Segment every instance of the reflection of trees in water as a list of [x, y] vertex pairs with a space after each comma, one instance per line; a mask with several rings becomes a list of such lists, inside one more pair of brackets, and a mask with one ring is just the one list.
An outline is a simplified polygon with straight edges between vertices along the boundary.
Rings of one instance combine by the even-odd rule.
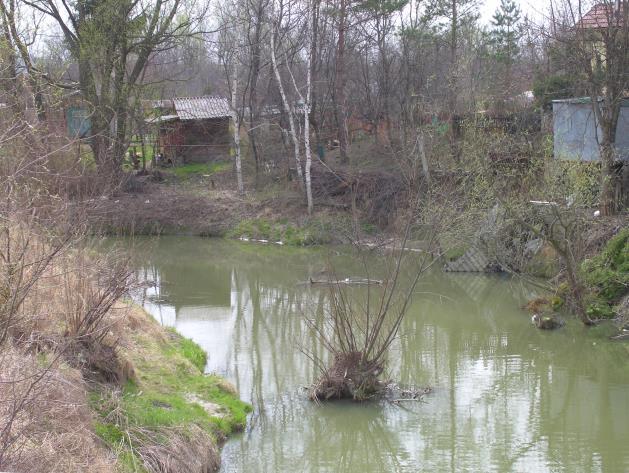
[[[423, 423], [425, 436], [430, 436], [444, 430], [449, 433], [450, 468], [454, 471], [463, 467], [466, 458], [478, 451], [478, 442], [489, 447], [487, 464], [499, 465], [519, 471], [526, 463], [544, 467], [551, 458], [564, 465], [579, 463], [597, 469], [592, 462], [592, 446], [598, 451], [623, 451], [622, 443], [629, 438], [629, 426], [625, 423], [623, 429], [614, 436], [602, 431], [602, 426], [613, 424], [611, 412], [619, 413], [627, 421], [626, 398], [612, 406], [609, 380], [597, 380], [596, 371], [604, 378], [616, 370], [616, 375], [627, 381], [627, 373], [620, 375], [610, 354], [601, 356], [600, 348], [584, 342], [581, 327], [569, 326], [564, 333], [548, 334], [534, 330], [529, 324], [527, 314], [517, 315], [513, 302], [529, 296], [529, 288], [510, 282], [510, 291], [505, 291], [505, 284], [474, 285], [445, 287], [452, 300], [442, 302], [428, 296], [419, 296], [405, 322], [399, 342], [399, 352], [407, 355], [399, 367], [400, 379], [408, 383], [437, 384], [437, 393], [448, 397], [447, 412], [436, 425]], [[603, 464], [610, 459], [618, 459], [608, 471], [619, 471], [628, 461], [613, 454], [603, 456]], [[481, 410], [487, 413], [477, 426], [469, 426], [470, 413]], [[472, 376], [474, 362], [484, 365], [484, 380]], [[584, 423], [584, 419], [598, 419], [599, 432], [592, 432]], [[480, 394], [474, 395], [473, 384], [481, 384]], [[470, 295], [469, 287], [475, 287], [478, 291]], [[582, 364], [575, 363], [579, 359], [587, 360]], [[580, 346], [575, 348], [575, 338]]]
[[311, 307], [315, 308], [314, 313], [322, 313], [321, 306], [326, 302], [319, 291], [309, 291], [297, 285], [268, 287], [264, 285], [262, 275], [238, 270], [234, 272], [236, 298], [238, 307], [234, 339], [232, 343], [237, 347], [233, 352], [234, 357], [240, 356], [239, 351], [244, 351], [248, 357], [248, 366], [244, 367], [236, 357], [233, 361], [234, 366], [238, 366], [237, 381], [240, 392], [257, 405], [256, 422], [266, 422], [267, 400], [272, 400], [286, 392], [294, 390], [296, 385], [305, 384], [305, 379], [312, 370], [312, 364], [300, 351], [301, 344], [309, 344], [309, 350], [321, 350], [308, 335], [308, 329], [305, 318]]
[[[623, 471], [629, 462], [622, 454], [629, 439], [626, 360], [618, 352], [623, 348], [600, 341], [596, 347], [578, 324], [570, 324], [552, 335], [532, 328], [528, 315], [517, 308], [532, 292], [516, 280], [432, 273], [423, 281], [390, 358], [391, 375], [405, 383], [435, 386], [436, 392], [427, 398], [428, 404], [408, 411], [367, 407], [349, 415], [345, 409], [312, 406], [299, 389], [317, 376], [316, 367], [300, 352], [301, 348], [321, 356], [321, 348], [304, 320], [307, 315], [323, 328], [326, 290], [295, 284], [322, 267], [320, 254], [300, 253], [289, 256], [282, 250], [239, 253], [218, 244], [219, 249], [191, 251], [189, 241], [185, 246], [168, 244], [145, 259], [144, 276], [155, 281], [170, 280], [147, 297], [193, 305], [216, 305], [214, 290], [221, 293], [217, 300], [232, 314], [233, 338], [225, 341], [229, 355], [228, 375], [236, 384], [244, 399], [252, 401], [257, 408], [236, 456], [242, 471], [305, 471], [416, 471], [417, 465], [460, 472], [465, 469], [543, 470], [552, 465], [582, 465], [585, 471]], [[350, 261], [345, 268], [348, 274], [355, 274]], [[196, 265], [196, 271], [187, 271], [188, 265]]]
[[[414, 455], [402, 441], [391, 424], [391, 418], [397, 414], [384, 407], [367, 408], [355, 406], [345, 406], [341, 405], [339, 410], [338, 406], [323, 406], [317, 410], [317, 415], [313, 416], [311, 428], [306, 433], [303, 440], [306, 444], [316, 445], [315, 454], [309, 456], [304, 471], [322, 471], [321, 465], [329, 465], [324, 471], [347, 472], [372, 471], [385, 472], [393, 472], [408, 471], [409, 461]], [[340, 408], [352, 411], [350, 415], [346, 412], [340, 415]], [[347, 421], [351, 415], [351, 423]], [[334, 456], [329, 454], [335, 452]]]

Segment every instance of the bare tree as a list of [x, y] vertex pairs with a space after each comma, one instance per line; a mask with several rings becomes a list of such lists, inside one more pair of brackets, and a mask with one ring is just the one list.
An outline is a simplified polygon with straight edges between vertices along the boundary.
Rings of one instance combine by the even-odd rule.
[[194, 7], [190, 4], [187, 18], [183, 21], [175, 17], [182, 6], [182, 0], [147, 2], [136, 0], [103, 0], [95, 3], [71, 5], [65, 2], [56, 0], [17, 0], [24, 8], [38, 13], [52, 22], [58, 29], [78, 69], [78, 77], [75, 81], [53, 76], [38, 66], [31, 51], [18, 32], [16, 0], [1, 0], [0, 11], [10, 28], [10, 35], [30, 76], [50, 83], [62, 88], [80, 91], [83, 98], [92, 107], [91, 116], [90, 144], [96, 161], [102, 171], [108, 174], [119, 175], [122, 158], [128, 146], [129, 126], [134, 108], [138, 101], [144, 73], [154, 53], [159, 50], [168, 49], [180, 39], [193, 33], [197, 23]]
[[602, 164], [600, 209], [603, 216], [615, 213], [620, 208], [620, 182], [616, 138], [621, 106], [629, 88], [629, 2], [625, 0], [605, 0], [596, 3], [577, 0], [561, 0], [553, 3], [552, 20], [548, 34], [555, 41], [564, 45], [567, 53], [564, 58], [564, 67], [574, 75], [575, 79], [580, 80], [589, 96], [596, 121], [601, 133], [598, 137], [598, 146]]
[[274, 74], [284, 110], [288, 120], [289, 126], [289, 133], [293, 146], [294, 157], [296, 166], [297, 175], [301, 186], [304, 186], [302, 165], [300, 155], [300, 144], [294, 116], [294, 107], [288, 100], [276, 56], [276, 40], [278, 27], [278, 23], [274, 18], [273, 23], [273, 32], [271, 36], [270, 55]]

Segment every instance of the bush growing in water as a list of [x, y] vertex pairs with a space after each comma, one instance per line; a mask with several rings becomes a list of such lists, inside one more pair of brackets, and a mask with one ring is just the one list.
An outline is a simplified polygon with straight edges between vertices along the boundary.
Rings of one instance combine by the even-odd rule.
[[[356, 401], [366, 401], [379, 395], [386, 390], [386, 383], [380, 379], [386, 367], [387, 353], [396, 336], [401, 323], [405, 315], [415, 288], [421, 277], [436, 260], [431, 258], [430, 252], [405, 257], [404, 250], [406, 243], [405, 237], [398, 254], [391, 253], [386, 264], [387, 272], [382, 280], [371, 279], [365, 252], [358, 245], [356, 258], [361, 259], [367, 278], [356, 280], [367, 292], [353, 292], [347, 279], [343, 281], [331, 279], [329, 283], [329, 304], [328, 315], [324, 322], [311, 320], [310, 325], [326, 350], [332, 357], [332, 362], [326, 365], [317, 353], [310, 355], [322, 372], [310, 389], [309, 398], [314, 401], [338, 399], [350, 399]], [[432, 248], [437, 239], [431, 238], [428, 247]]]

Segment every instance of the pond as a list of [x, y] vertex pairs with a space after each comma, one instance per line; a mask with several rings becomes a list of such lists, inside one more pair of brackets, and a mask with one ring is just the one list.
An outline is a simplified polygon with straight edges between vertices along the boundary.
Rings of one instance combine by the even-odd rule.
[[421, 402], [355, 404], [347, 401], [317, 405], [307, 400], [304, 388], [318, 376], [317, 369], [304, 352], [322, 354], [322, 349], [306, 320], [320, 314], [328, 296], [327, 288], [298, 284], [324, 268], [328, 259], [348, 276], [360, 276], [360, 266], [344, 248], [300, 249], [187, 237], [164, 237], [133, 242], [139, 275], [155, 284], [139, 296], [145, 308], [161, 323], [196, 341], [209, 353], [206, 371], [223, 375], [236, 386], [242, 399], [254, 405], [245, 431], [230, 438], [223, 450], [221, 473], [244, 472], [485, 472], [616, 472], [629, 471], [629, 353], [624, 345], [609, 341], [604, 327], [586, 329], [573, 320], [557, 332], [535, 330], [522, 306], [537, 290], [517, 279], [493, 275], [452, 274], [433, 269], [422, 278], [388, 359], [388, 376], [404, 384], [434, 388]]

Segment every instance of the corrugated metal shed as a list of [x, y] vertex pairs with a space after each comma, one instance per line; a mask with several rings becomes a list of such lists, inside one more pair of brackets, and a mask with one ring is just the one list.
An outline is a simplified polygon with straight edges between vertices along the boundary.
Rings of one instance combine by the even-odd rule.
[[[601, 134], [600, 126], [597, 125], [590, 99], [587, 97], [553, 101], [553, 117], [554, 155], [555, 159], [590, 161], [596, 161], [600, 159], [599, 152], [599, 138]], [[629, 100], [623, 100], [616, 135], [616, 149], [621, 160], [629, 159]]]
[[181, 120], [193, 120], [219, 118], [228, 118], [233, 116], [227, 99], [221, 97], [211, 96], [203, 96], [201, 97], [185, 97], [172, 99], [176, 113]]

